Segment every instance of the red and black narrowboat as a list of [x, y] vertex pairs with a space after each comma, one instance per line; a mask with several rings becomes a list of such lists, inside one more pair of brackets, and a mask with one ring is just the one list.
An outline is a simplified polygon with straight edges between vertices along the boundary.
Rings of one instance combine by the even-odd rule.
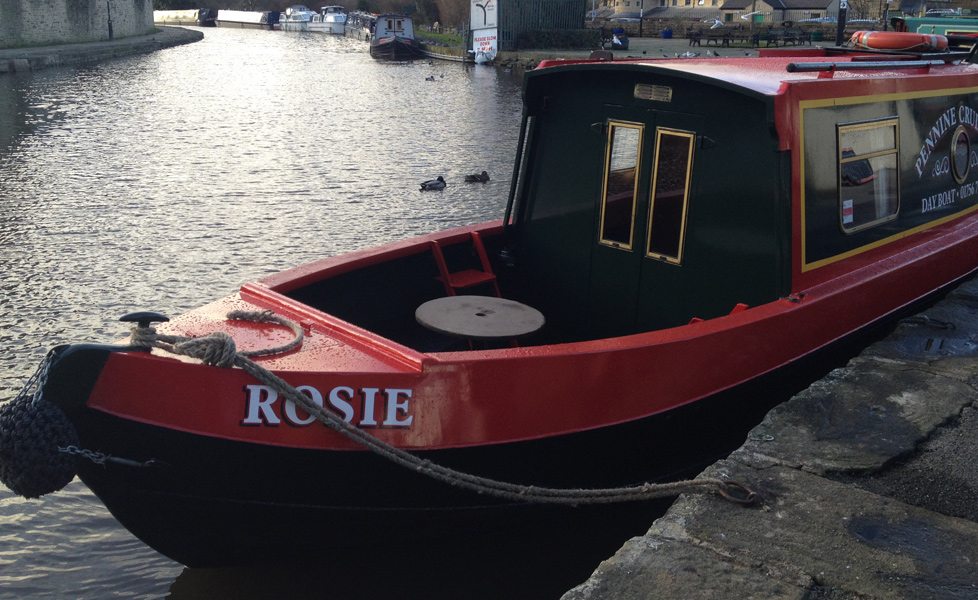
[[417, 42], [414, 37], [413, 21], [410, 17], [400, 14], [385, 13], [377, 16], [374, 21], [374, 29], [371, 37], [369, 50], [371, 57], [380, 59], [397, 60], [410, 60], [422, 56]]
[[[222, 331], [248, 352], [281, 345], [294, 335], [282, 325], [229, 319], [230, 311], [270, 311], [297, 324], [305, 336], [300, 346], [253, 359], [354, 430], [438, 465], [518, 484], [567, 488], [605, 488], [658, 480], [678, 453], [685, 462], [712, 461], [721, 450], [699, 433], [749, 410], [751, 402], [714, 404], [720, 393], [762, 378], [906, 310], [978, 269], [978, 122], [978, 69], [970, 53], [953, 49], [935, 53], [894, 54], [828, 49], [765, 52], [760, 58], [547, 62], [525, 75], [522, 129], [507, 209], [502, 220], [450, 230], [319, 261], [244, 285], [237, 293], [155, 327], [158, 333], [196, 338]], [[40, 372], [38, 391], [6, 406], [0, 422], [1, 443], [15, 445], [17, 410], [64, 414], [72, 468], [128, 530], [162, 553], [192, 567], [243, 563], [314, 553], [334, 557], [418, 547], [530, 523], [557, 523], [586, 509], [491, 497], [426, 476], [364, 449], [241, 368], [221, 368], [158, 349], [122, 344], [57, 347]], [[535, 334], [506, 333], [499, 338], [418, 323], [418, 308], [451, 296], [475, 306], [475, 319], [490, 317], [501, 299], [525, 309]], [[7, 453], [3, 481], [17, 492], [21, 475]]]

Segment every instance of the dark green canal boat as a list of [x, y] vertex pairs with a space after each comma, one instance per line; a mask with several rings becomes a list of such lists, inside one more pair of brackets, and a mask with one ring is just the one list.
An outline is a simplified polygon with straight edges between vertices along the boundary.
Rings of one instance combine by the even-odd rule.
[[[436, 233], [320, 261], [243, 285], [239, 292], [151, 329], [152, 315], [136, 315], [133, 337], [117, 345], [66, 346], [52, 352], [37, 395], [25, 395], [3, 409], [3, 444], [16, 445], [18, 413], [41, 406], [68, 421], [68, 470], [52, 474], [4, 453], [6, 485], [29, 496], [47, 492], [77, 473], [126, 527], [158, 551], [191, 566], [215, 566], [317, 554], [331, 563], [354, 557], [397, 562], [483, 535], [524, 531], [573, 530], [619, 508], [559, 506], [483, 493], [427, 477], [428, 468], [407, 469], [363, 448], [371, 440], [474, 475], [525, 485], [580, 489], [637, 486], [713, 460], [742, 441], [726, 435], [732, 422], [758, 408], [757, 395], [715, 399], [898, 314], [978, 269], [978, 68], [969, 49], [892, 53], [838, 49], [762, 52], [761, 58], [545, 62], [524, 78], [524, 115], [509, 201], [503, 220]], [[160, 334], [202, 339], [218, 331], [246, 350], [268, 350], [254, 361], [306, 395], [301, 406], [242, 368], [221, 368], [184, 356]], [[304, 333], [301, 345], [271, 351], [292, 337], [285, 327], [228, 315], [274, 311]], [[460, 323], [433, 323], [432, 303], [466, 314]], [[492, 322], [496, 336], [467, 327]], [[323, 426], [321, 412], [349, 427]], [[116, 457], [97, 464], [87, 456]]]

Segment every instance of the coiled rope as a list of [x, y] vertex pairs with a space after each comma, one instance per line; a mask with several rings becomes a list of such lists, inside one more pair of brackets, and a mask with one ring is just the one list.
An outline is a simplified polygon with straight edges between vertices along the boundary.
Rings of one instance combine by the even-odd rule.
[[318, 404], [273, 373], [254, 362], [251, 358], [291, 351], [302, 343], [303, 333], [298, 325], [269, 311], [254, 312], [234, 311], [227, 315], [228, 319], [280, 324], [291, 329], [297, 337], [286, 345], [255, 352], [237, 352], [233, 338], [220, 331], [198, 339], [158, 334], [153, 327], [134, 326], [131, 331], [131, 345], [143, 348], [155, 348], [201, 360], [205, 364], [224, 368], [239, 367], [295, 404], [327, 426], [375, 453], [401, 466], [454, 486], [512, 501], [568, 505], [617, 503], [675, 496], [685, 492], [700, 492], [715, 491], [728, 500], [749, 506], [760, 500], [757, 494], [741, 484], [728, 480], [705, 478], [665, 483], [646, 483], [640, 486], [599, 489], [566, 489], [519, 485], [477, 476], [442, 466], [384, 442], [347, 422]]

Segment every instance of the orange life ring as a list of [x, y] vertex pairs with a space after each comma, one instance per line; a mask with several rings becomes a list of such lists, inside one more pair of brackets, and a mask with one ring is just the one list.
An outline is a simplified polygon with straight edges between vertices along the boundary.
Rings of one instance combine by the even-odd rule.
[[850, 43], [857, 48], [878, 50], [931, 51], [942, 51], [947, 49], [948, 41], [946, 37], [942, 35], [905, 32], [857, 31], [850, 37]]

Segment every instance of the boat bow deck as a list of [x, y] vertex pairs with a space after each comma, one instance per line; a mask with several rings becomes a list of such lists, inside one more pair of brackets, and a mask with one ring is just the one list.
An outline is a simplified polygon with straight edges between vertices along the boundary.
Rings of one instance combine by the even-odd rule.
[[292, 332], [280, 326], [241, 321], [228, 321], [226, 315], [233, 310], [271, 310], [279, 315], [299, 323], [305, 335], [303, 345], [297, 350], [258, 359], [265, 368], [278, 372], [315, 371], [327, 370], [342, 373], [408, 373], [421, 371], [425, 355], [326, 314], [320, 313], [277, 294], [259, 284], [249, 283], [239, 293], [204, 306], [158, 327], [162, 333], [198, 337], [221, 331], [231, 335], [239, 350], [255, 350], [283, 345], [291, 340]]

